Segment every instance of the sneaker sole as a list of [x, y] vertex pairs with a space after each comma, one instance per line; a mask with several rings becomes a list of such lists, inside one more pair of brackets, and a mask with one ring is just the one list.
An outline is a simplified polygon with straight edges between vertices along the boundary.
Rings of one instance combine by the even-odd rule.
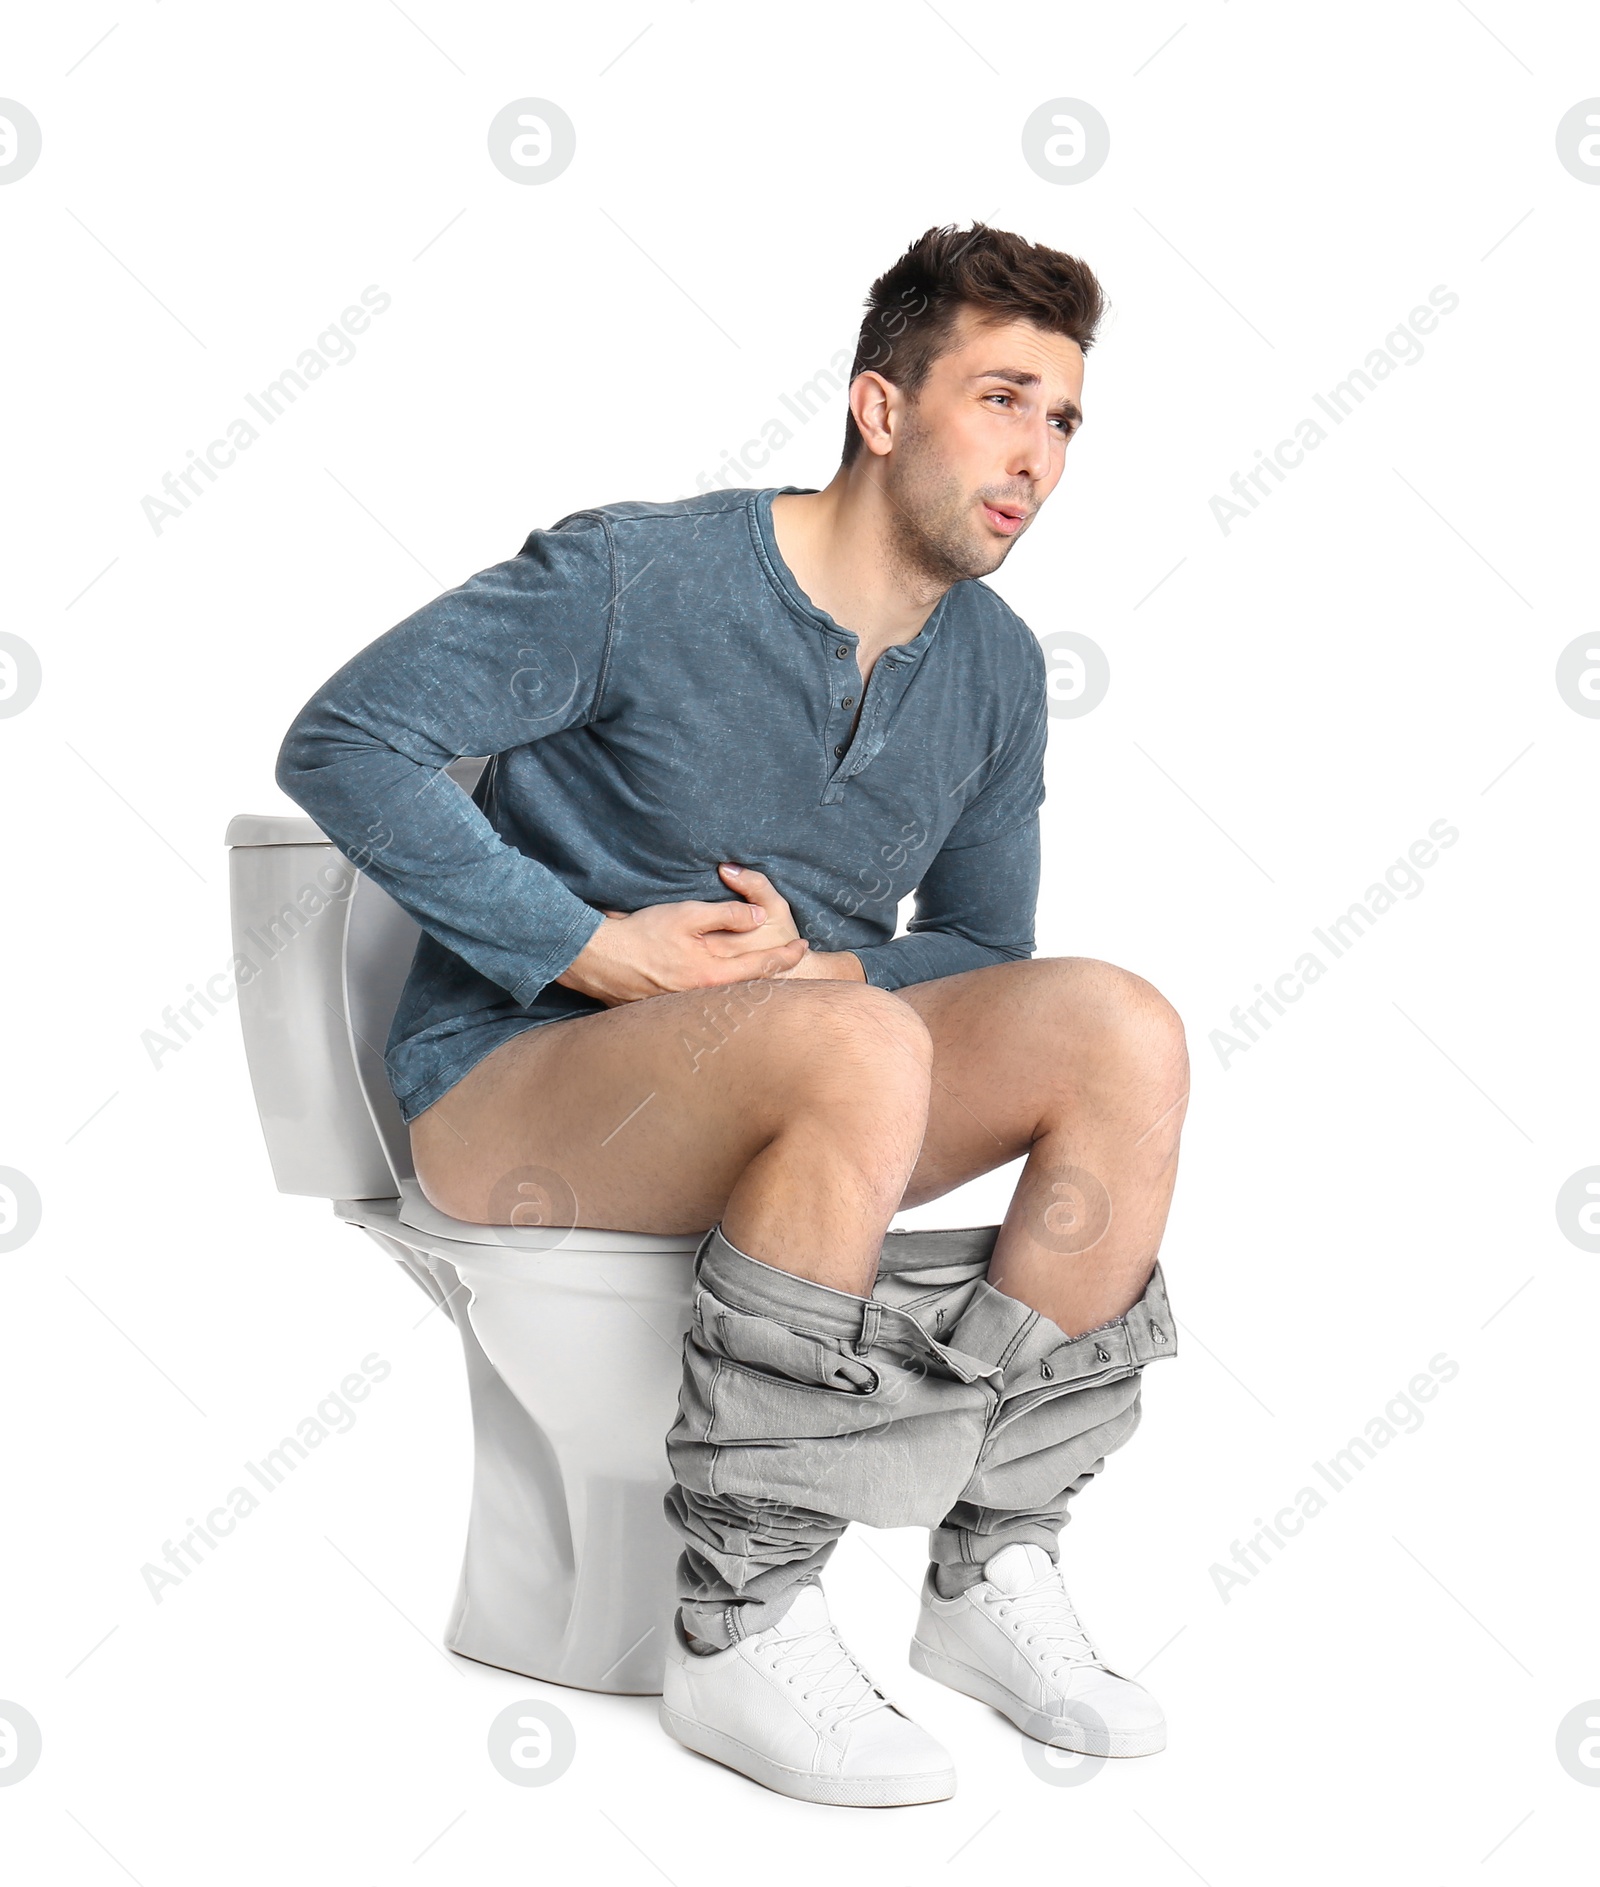
[[913, 1638], [909, 1654], [911, 1668], [959, 1692], [990, 1705], [1032, 1739], [1091, 1756], [1134, 1757], [1160, 1752], [1167, 1746], [1165, 1724], [1134, 1730], [1097, 1732], [1070, 1719], [1052, 1718], [1028, 1706], [991, 1675], [952, 1659]]
[[955, 1795], [956, 1778], [953, 1768], [925, 1775], [851, 1777], [818, 1775], [776, 1763], [736, 1739], [674, 1711], [663, 1702], [657, 1711], [662, 1728], [683, 1746], [786, 1796], [819, 1804], [866, 1807], [910, 1806], [945, 1800]]

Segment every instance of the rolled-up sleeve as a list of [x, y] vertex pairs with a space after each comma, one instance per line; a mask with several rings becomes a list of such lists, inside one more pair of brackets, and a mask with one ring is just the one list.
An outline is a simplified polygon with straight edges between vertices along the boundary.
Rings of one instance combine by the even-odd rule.
[[591, 721], [604, 687], [614, 612], [614, 562], [606, 524], [593, 517], [532, 534], [516, 557], [480, 572], [437, 598], [358, 652], [311, 697], [290, 726], [276, 762], [276, 783], [312, 818], [337, 848], [445, 946], [524, 1005], [567, 968], [604, 920], [543, 864], [507, 843], [444, 768], [464, 756], [493, 755]]
[[1040, 808], [1046, 795], [1044, 764], [1048, 732], [1047, 674], [1043, 651], [1027, 631], [1031, 656], [1027, 664], [1028, 684], [991, 774], [958, 820], [916, 888], [907, 933], [884, 944], [854, 949], [869, 983], [891, 990], [995, 963], [1031, 958], [1041, 873]]

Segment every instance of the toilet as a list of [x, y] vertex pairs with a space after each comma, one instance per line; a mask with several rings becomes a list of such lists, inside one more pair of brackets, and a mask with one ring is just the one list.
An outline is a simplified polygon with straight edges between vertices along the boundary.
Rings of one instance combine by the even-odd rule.
[[[698, 1234], [662, 1236], [541, 1224], [537, 1197], [524, 1225], [486, 1226], [454, 1219], [430, 1206], [415, 1180], [407, 1130], [385, 1076], [382, 1053], [419, 933], [417, 924], [302, 815], [237, 815], [227, 827], [234, 950], [256, 969], [239, 975], [238, 1003], [250, 1076], [277, 1190], [331, 1200], [336, 1218], [365, 1232], [455, 1324], [463, 1344], [475, 1440], [473, 1492], [461, 1575], [443, 1642], [466, 1658], [550, 1682], [613, 1694], [660, 1694], [680, 1543], [661, 1506], [670, 1480], [663, 1438], [675, 1418]], [[483, 761], [462, 760], [448, 770], [469, 791]]]

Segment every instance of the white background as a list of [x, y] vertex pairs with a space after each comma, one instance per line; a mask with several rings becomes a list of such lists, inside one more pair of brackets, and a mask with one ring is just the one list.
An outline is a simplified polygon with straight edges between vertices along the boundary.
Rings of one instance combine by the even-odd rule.
[[[38, 701], [0, 726], [8, 898], [0, 1158], [39, 1187], [42, 1229], [0, 1262], [1, 1693], [42, 1723], [44, 1760], [0, 1801], [2, 1863], [18, 1882], [450, 1882], [577, 1871], [606, 1881], [1000, 1879], [1477, 1882], [1564, 1878], [1594, 1849], [1600, 1797], [1557, 1762], [1557, 1725], [1600, 1691], [1593, 1508], [1597, 1257], [1562, 1235], [1555, 1195], [1600, 1155], [1594, 1100], [1595, 754], [1600, 728], [1557, 693], [1557, 655], [1594, 626], [1596, 224], [1600, 195], [1557, 162], [1556, 123], [1600, 87], [1600, 20], [1579, 6], [1148, 4], [1120, 8], [665, 0], [594, 8], [372, 0], [249, 7], [111, 0], [10, 16], [0, 82], [44, 127], [37, 168], [1, 193], [6, 627], [43, 661]], [[1086, 257], [1112, 299], [1061, 488], [995, 583], [1041, 636], [1075, 628], [1106, 650], [1113, 682], [1093, 714], [1051, 722], [1039, 954], [1105, 957], [1156, 982], [1187, 1020], [1195, 1080], [1165, 1261], [1182, 1356], [1149, 1374], [1143, 1430], [1078, 1504], [1063, 1559], [1090, 1628], [1165, 1704], [1171, 1747], [1068, 1789], [1037, 1779], [1001, 1718], [906, 1671], [922, 1536], [852, 1530], [828, 1577], [837, 1617], [886, 1685], [954, 1750], [961, 1786], [949, 1803], [878, 1816], [788, 1803], [666, 1741], [648, 1701], [555, 1690], [441, 1652], [467, 1507], [471, 1441], [456, 1337], [394, 1265], [320, 1203], [274, 1192], [231, 1008], [154, 1067], [142, 1034], [230, 958], [224, 828], [234, 812], [285, 810], [271, 766], [294, 711], [348, 654], [583, 504], [685, 496], [854, 337], [866, 286], [927, 226], [977, 217]], [[358, 1416], [159, 1606], [140, 1570], [372, 1351], [393, 1365]], [[140, 507], [372, 283], [393, 305], [301, 401], [159, 535]], [[1460, 839], [1270, 1032], [1223, 1067], [1210, 1036], [1441, 818]], [[1209, 505], [1442, 283], [1460, 306], [1254, 513], [1224, 536]], [[1212, 1570], [1441, 1352], [1459, 1374], [1279, 1556], [1223, 1601]], [[548, 1788], [512, 1788], [485, 1757], [487, 1723], [526, 1695], [557, 1701], [577, 1730], [575, 1764]], [[575, 162], [539, 188], [508, 182], [485, 154], [493, 114], [527, 95], [556, 100], [578, 127]], [[1023, 120], [1056, 96], [1090, 100], [1112, 130], [1104, 169], [1064, 187], [1023, 162]], [[744, 483], [822, 486], [837, 463], [842, 397]], [[1014, 1167], [901, 1221], [968, 1224], [1001, 1216]]]

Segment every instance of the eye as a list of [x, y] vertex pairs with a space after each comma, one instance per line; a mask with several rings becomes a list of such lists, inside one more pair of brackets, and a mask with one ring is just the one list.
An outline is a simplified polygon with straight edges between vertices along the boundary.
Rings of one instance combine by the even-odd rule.
[[1008, 393], [1002, 392], [996, 392], [984, 397], [990, 399], [1013, 400], [1014, 396]]

